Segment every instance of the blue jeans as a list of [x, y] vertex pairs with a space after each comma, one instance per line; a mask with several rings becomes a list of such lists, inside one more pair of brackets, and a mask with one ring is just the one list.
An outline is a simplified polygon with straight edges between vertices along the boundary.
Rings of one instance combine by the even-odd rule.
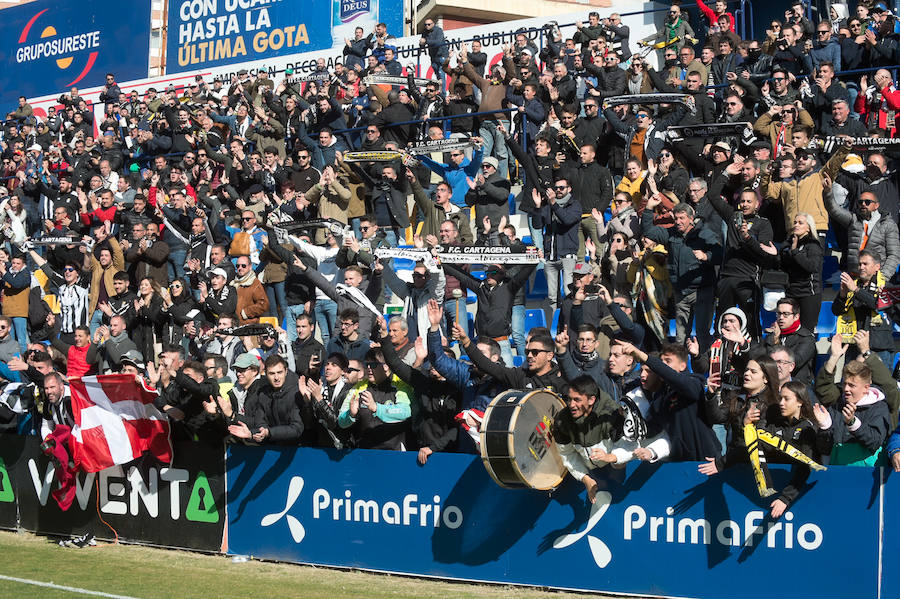
[[504, 363], [508, 367], [513, 367], [513, 359], [512, 352], [510, 344], [509, 339], [498, 341], [501, 351], [501, 357]]
[[396, 247], [398, 244], [398, 232], [395, 228], [386, 226], [384, 227], [380, 227], [383, 232], [384, 230], [386, 241], [390, 247]]
[[525, 357], [525, 353], [526, 339], [524, 327], [525, 313], [525, 305], [513, 305], [512, 309], [512, 319], [511, 323], [513, 343], [515, 347], [517, 356]]
[[27, 330], [27, 317], [13, 317], [12, 320], [13, 331], [15, 338], [19, 343], [21, 352], [24, 354], [27, 348], [27, 345], [29, 340]]
[[187, 255], [187, 248], [182, 248], [180, 249], [170, 249], [169, 257], [167, 265], [167, 268], [170, 280], [174, 280], [176, 278], [181, 278], [185, 276], [184, 265]]
[[[577, 258], [573, 255], [555, 261], [547, 260], [544, 266], [548, 284], [548, 295], [551, 311], [555, 310], [558, 307], [559, 299], [563, 297], [568, 290], [573, 280], [573, 273]], [[560, 293], [559, 273], [563, 272], [563, 292]]]
[[[499, 165], [498, 171], [503, 178], [508, 178], [508, 152], [505, 140], [503, 136], [497, 128], [495, 121], [487, 120], [482, 123], [478, 134], [483, 138], [483, 156], [488, 157], [493, 155], [498, 161]], [[510, 125], [508, 120], [503, 120], [504, 126], [508, 131]]]
[[298, 339], [296, 328], [296, 321], [297, 317], [305, 312], [305, 307], [302, 303], [298, 305], [287, 305], [285, 308], [285, 315], [286, 327], [289, 342], [292, 343]]
[[281, 307], [282, 311], [285, 311], [287, 304], [284, 281], [279, 282], [265, 284], [265, 288], [269, 303], [268, 315], [278, 318], [278, 307]]
[[528, 216], [527, 220], [530, 234], [532, 238], [532, 244], [539, 249], [543, 249], [543, 227], [535, 227], [534, 223], [535, 217], [533, 216]]
[[315, 312], [317, 325], [320, 329], [323, 345], [327, 345], [337, 321], [337, 304], [333, 300], [327, 299], [316, 299]]
[[90, 333], [92, 337], [96, 330], [102, 325], [102, 321], [103, 313], [99, 310], [95, 310], [91, 318], [89, 323]]

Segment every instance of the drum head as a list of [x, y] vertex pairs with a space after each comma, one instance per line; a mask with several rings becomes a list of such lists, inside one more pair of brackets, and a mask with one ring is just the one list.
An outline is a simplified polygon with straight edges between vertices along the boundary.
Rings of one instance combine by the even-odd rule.
[[[523, 486], [539, 490], [551, 490], [562, 482], [566, 471], [551, 433], [554, 416], [566, 406], [556, 393], [544, 389], [530, 392], [508, 391], [496, 396], [486, 411], [482, 431], [482, 457], [489, 473], [501, 486], [514, 487]], [[491, 456], [486, 454], [485, 431], [496, 431], [491, 422], [494, 412], [497, 420], [507, 429], [507, 450], [504, 456]], [[502, 414], [511, 409], [515, 412]]]

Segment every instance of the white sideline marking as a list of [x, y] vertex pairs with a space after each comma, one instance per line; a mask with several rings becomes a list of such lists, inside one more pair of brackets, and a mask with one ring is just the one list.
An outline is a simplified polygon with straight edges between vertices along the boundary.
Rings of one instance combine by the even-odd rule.
[[0, 574], [0, 580], [4, 580], [59, 590], [81, 594], [114, 599], [136, 599], [132, 597], [107, 593], [60, 585], [52, 583], [38, 581], [8, 576]]

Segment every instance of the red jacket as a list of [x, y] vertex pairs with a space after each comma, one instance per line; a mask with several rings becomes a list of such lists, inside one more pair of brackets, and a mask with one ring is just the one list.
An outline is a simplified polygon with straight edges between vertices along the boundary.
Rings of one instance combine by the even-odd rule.
[[[874, 95], [873, 101], [867, 103], [866, 94], [861, 93], [857, 96], [853, 109], [858, 113], [869, 128], [877, 127], [888, 130], [890, 137], [895, 137], [897, 130], [896, 122], [892, 125], [888, 124], [889, 112], [900, 112], [900, 91], [893, 83]], [[894, 115], [895, 120], [898, 115]]]
[[99, 206], [97, 209], [87, 213], [81, 213], [80, 217], [83, 224], [89, 226], [100, 224], [107, 221], [111, 222], [115, 222], [115, 216], [118, 208], [115, 204], [106, 210]]
[[86, 355], [90, 345], [79, 347], [72, 345], [69, 349], [67, 355], [67, 377], [78, 377], [90, 374], [96, 374], [96, 365], [87, 363]]
[[[709, 8], [704, 2], [703, 0], [696, 0], [697, 5], [708, 21], [710, 28], [718, 27], [718, 16], [713, 9]], [[735, 19], [733, 13], [727, 12], [725, 14], [729, 19], [731, 32], [735, 32]]]

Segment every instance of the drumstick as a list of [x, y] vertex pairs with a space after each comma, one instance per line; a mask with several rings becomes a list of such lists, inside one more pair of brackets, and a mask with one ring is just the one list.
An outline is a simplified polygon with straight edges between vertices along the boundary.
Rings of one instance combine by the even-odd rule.
[[452, 291], [453, 296], [456, 301], [456, 311], [455, 320], [458, 324], [459, 320], [459, 301], [462, 297], [462, 293], [461, 289], [457, 288]]

